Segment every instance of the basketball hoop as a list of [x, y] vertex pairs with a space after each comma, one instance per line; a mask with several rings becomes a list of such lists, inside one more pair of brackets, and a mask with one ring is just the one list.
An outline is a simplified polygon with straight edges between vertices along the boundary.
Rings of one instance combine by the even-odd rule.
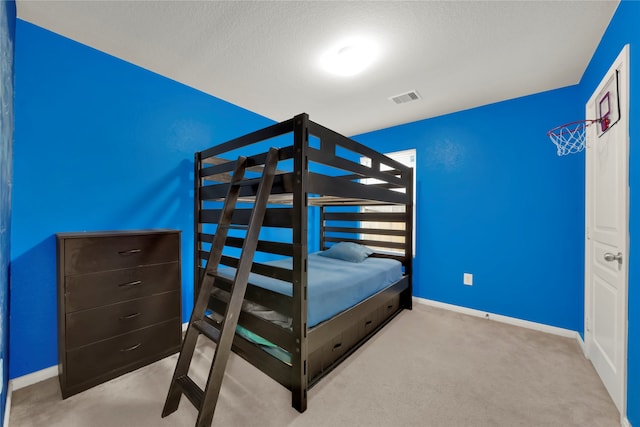
[[[601, 120], [581, 120], [561, 125], [547, 132], [547, 134], [557, 148], [557, 155], [560, 156], [581, 152], [585, 146], [585, 131], [588, 126]], [[607, 120], [606, 118], [602, 120]]]

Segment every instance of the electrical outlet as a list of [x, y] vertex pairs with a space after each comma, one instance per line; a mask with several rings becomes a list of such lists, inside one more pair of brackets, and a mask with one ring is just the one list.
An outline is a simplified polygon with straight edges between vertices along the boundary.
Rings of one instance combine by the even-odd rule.
[[463, 284], [468, 286], [472, 286], [473, 284], [473, 274], [469, 273], [464, 273], [463, 276]]

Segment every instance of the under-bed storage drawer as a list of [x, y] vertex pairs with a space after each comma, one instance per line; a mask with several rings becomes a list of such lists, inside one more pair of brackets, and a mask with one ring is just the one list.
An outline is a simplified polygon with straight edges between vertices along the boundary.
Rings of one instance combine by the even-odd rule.
[[352, 322], [341, 331], [337, 331], [333, 336], [309, 354], [309, 380], [313, 383], [315, 379], [334, 367], [337, 361], [372, 333], [395, 313], [399, 310], [400, 304], [400, 293], [395, 293], [386, 298], [381, 298], [380, 301], [371, 306], [369, 311], [354, 318]]
[[390, 300], [385, 303], [379, 308], [380, 312], [380, 323], [384, 322], [388, 317], [399, 309], [400, 305], [400, 294], [397, 294], [390, 299]]
[[358, 342], [361, 337], [362, 329], [358, 321], [345, 330], [338, 333], [316, 350], [309, 355], [309, 377], [311, 381], [323, 372], [331, 368], [334, 363], [348, 352]]
[[367, 314], [360, 322], [360, 335], [365, 336], [374, 331], [380, 322], [381, 318], [380, 307], [378, 309]]
[[400, 301], [400, 294], [394, 294], [392, 297], [385, 301], [381, 302], [377, 309], [376, 309], [364, 316], [360, 323], [360, 332], [363, 337], [373, 332], [382, 324], [394, 313], [399, 309]]
[[58, 278], [58, 334], [59, 376], [63, 399], [74, 394], [179, 351], [181, 339], [181, 293], [180, 232], [172, 230], [150, 230], [144, 231], [73, 233], [57, 234]]

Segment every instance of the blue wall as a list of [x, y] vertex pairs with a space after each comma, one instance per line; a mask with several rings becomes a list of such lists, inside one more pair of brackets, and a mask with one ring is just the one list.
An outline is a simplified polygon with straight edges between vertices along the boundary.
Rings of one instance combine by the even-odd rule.
[[11, 306], [10, 377], [14, 378], [57, 364], [55, 241], [54, 234], [63, 231], [170, 228], [183, 230], [183, 315], [186, 320], [193, 302], [192, 287], [192, 223], [193, 153], [197, 151], [272, 123], [267, 119], [25, 22], [17, 20], [16, 44], [14, 181], [11, 250]]
[[[575, 86], [408, 124], [357, 136], [357, 140], [385, 152], [417, 148], [417, 207], [415, 296], [574, 330], [582, 331], [583, 305], [584, 153], [560, 158], [546, 135], [547, 130], [583, 115], [583, 109], [577, 101], [579, 92]], [[463, 286], [462, 279], [465, 272], [474, 274], [473, 286]]]
[[[630, 229], [628, 418], [633, 425], [640, 424], [640, 343], [637, 339], [640, 317], [636, 310], [640, 302], [640, 252], [633, 243], [640, 230], [636, 212], [640, 212], [640, 197], [633, 190], [640, 185], [640, 151], [633, 147], [638, 134], [634, 119], [640, 63], [634, 56], [639, 39], [640, 2], [623, 1], [579, 85], [361, 135], [355, 138], [383, 152], [417, 148], [417, 239], [415, 292], [417, 296], [583, 332], [583, 305], [584, 153], [558, 158], [545, 133], [550, 128], [584, 115], [584, 103], [624, 44], [631, 43], [631, 146], [630, 169], [631, 200]], [[270, 123], [268, 120], [18, 20], [16, 55], [16, 144], [11, 251], [11, 378], [56, 364], [55, 252], [53, 234], [58, 231], [165, 227], [186, 230], [183, 240], [183, 280], [185, 312], [191, 305], [191, 169], [193, 152]], [[462, 286], [462, 273], [474, 273], [474, 287]]]
[[581, 105], [585, 104], [615, 59], [626, 44], [630, 44], [630, 153], [629, 177], [630, 193], [629, 231], [630, 237], [628, 305], [628, 380], [627, 417], [633, 426], [640, 425], [640, 244], [640, 172], [640, 148], [636, 146], [640, 137], [640, 126], [638, 112], [640, 101], [640, 58], [638, 54], [640, 47], [640, 32], [637, 27], [640, 20], [640, 1], [622, 1], [585, 72], [580, 83]]
[[[621, 2], [579, 84], [573, 87], [527, 97], [362, 135], [355, 138], [380, 150], [389, 151], [417, 147], [418, 237], [415, 292], [417, 296], [583, 332], [584, 153], [561, 158], [556, 158], [544, 134], [551, 127], [583, 116], [585, 103], [625, 44], [631, 44], [630, 85], [630, 266], [629, 273], [628, 388], [627, 417], [632, 425], [640, 425], [640, 251], [636, 243], [640, 238], [640, 195], [640, 150], [634, 144], [640, 137], [637, 111], [640, 100], [640, 60], [635, 52], [640, 45], [640, 2], [626, 0]], [[469, 288], [461, 286], [462, 272], [474, 272], [474, 286]], [[498, 131], [492, 126], [498, 117], [502, 128]]]
[[9, 285], [10, 233], [11, 209], [11, 183], [14, 116], [13, 105], [13, 86], [14, 74], [13, 70], [14, 42], [16, 14], [15, 3], [10, 1], [0, 3], [0, 382], [0, 424], [4, 419], [4, 412], [7, 395], [8, 373], [8, 348], [9, 316], [8, 307]]

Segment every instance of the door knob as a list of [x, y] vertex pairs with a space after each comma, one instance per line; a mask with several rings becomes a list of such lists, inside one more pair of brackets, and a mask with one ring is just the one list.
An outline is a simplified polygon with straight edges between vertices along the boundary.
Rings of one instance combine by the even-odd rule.
[[623, 263], [622, 262], [622, 254], [623, 253], [619, 252], [616, 254], [611, 253], [608, 252], [604, 254], [604, 260], [609, 262], [618, 261], [619, 264]]

